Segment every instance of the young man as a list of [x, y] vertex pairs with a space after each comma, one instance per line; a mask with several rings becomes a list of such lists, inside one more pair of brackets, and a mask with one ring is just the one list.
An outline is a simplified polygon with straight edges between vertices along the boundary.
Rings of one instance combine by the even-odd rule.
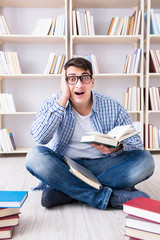
[[[154, 169], [154, 164], [152, 156], [146, 151], [142, 150], [142, 143], [138, 134], [129, 138], [116, 148], [109, 148], [103, 145], [89, 144], [80, 143], [81, 137], [88, 131], [98, 131], [106, 134], [116, 126], [123, 125], [132, 124], [129, 116], [127, 112], [119, 102], [109, 97], [100, 94], [92, 90], [94, 86], [94, 81], [91, 63], [85, 59], [81, 58], [72, 58], [65, 64], [61, 82], [61, 91], [56, 97], [46, 101], [42, 106], [35, 119], [31, 127], [31, 132], [34, 140], [40, 144], [46, 144], [52, 141], [51, 148], [44, 146], [37, 146], [32, 148], [28, 153], [26, 159], [26, 167], [30, 172], [48, 186], [43, 192], [42, 197], [42, 205], [48, 208], [60, 204], [68, 203], [74, 200], [79, 200], [99, 209], [105, 209], [109, 206], [122, 209], [122, 203], [139, 196], [149, 197], [146, 193], [136, 190], [134, 186], [150, 177], [153, 173]], [[63, 157], [64, 155], [69, 157], [92, 171], [104, 187], [99, 190], [95, 189], [82, 181], [69, 172], [69, 167], [64, 161]]]

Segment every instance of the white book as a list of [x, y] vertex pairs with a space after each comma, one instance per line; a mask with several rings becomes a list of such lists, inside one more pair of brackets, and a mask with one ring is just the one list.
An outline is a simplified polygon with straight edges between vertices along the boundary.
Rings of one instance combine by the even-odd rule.
[[2, 31], [3, 35], [7, 35], [7, 32], [4, 25], [1, 14], [0, 17], [0, 27]]
[[2, 129], [4, 137], [5, 145], [6, 143], [7, 152], [11, 152], [12, 151], [10, 146], [9, 139], [8, 138], [6, 129]]
[[86, 35], [89, 35], [88, 25], [86, 12], [84, 12], [84, 19], [85, 23]]
[[12, 94], [6, 94], [7, 96], [7, 101], [11, 112], [16, 112], [15, 103], [14, 105], [13, 96]]
[[137, 88], [136, 87], [132, 87], [132, 104], [131, 109], [132, 111], [136, 111], [137, 109]]
[[122, 28], [121, 35], [124, 35], [125, 26], [127, 19], [127, 15], [126, 17], [125, 15], [123, 24]]
[[94, 20], [94, 19], [92, 15], [91, 16], [91, 25], [92, 35], [95, 35]]
[[2, 63], [4, 71], [4, 74], [8, 74], [8, 70], [6, 62], [6, 59], [3, 51], [0, 51], [0, 56]]
[[77, 35], [77, 29], [76, 16], [76, 11], [74, 10], [72, 10], [72, 35]]
[[60, 15], [57, 15], [56, 17], [55, 30], [54, 35], [57, 36], [59, 35], [60, 21]]
[[76, 12], [77, 25], [78, 31], [78, 35], [82, 35], [82, 28], [80, 16], [80, 12], [78, 9]]
[[4, 26], [7, 34], [9, 35], [10, 33], [10, 29], [9, 31], [8, 25], [4, 16], [1, 16], [3, 23]]
[[44, 74], [49, 74], [52, 64], [55, 53], [50, 53], [49, 56], [47, 64], [44, 71]]
[[158, 30], [157, 25], [155, 14], [153, 9], [150, 9], [151, 23], [151, 32], [152, 34], [156, 34], [157, 35], [158, 34]]
[[65, 17], [66, 16], [62, 15], [62, 22], [61, 27], [61, 31], [60, 35], [63, 36], [65, 35]]
[[32, 35], [39, 35], [40, 29], [40, 23], [41, 19], [38, 19], [36, 22], [36, 23], [32, 32]]
[[136, 49], [136, 55], [135, 64], [133, 69], [134, 69], [133, 73], [137, 73], [138, 71], [140, 60], [141, 53], [141, 49], [137, 48], [139, 49]]
[[82, 35], [86, 35], [85, 23], [84, 18], [84, 13], [82, 12], [80, 12], [80, 17], [82, 30]]
[[16, 72], [15, 70], [15, 74], [21, 74], [22, 72], [21, 71], [20, 64], [18, 56], [18, 53], [16, 52], [11, 52], [12, 58], [15, 66]]
[[159, 149], [160, 148], [159, 137], [159, 130], [156, 126], [155, 131], [155, 141], [156, 149]]
[[6, 94], [5, 93], [1, 93], [1, 99], [3, 107], [4, 112], [6, 113], [10, 112], [9, 106], [6, 98]]
[[4, 134], [3, 129], [0, 129], [0, 142], [2, 150], [2, 151], [7, 152], [8, 150], [7, 145]]
[[88, 9], [86, 12], [88, 26], [89, 35], [92, 35], [92, 31], [91, 22], [91, 17], [90, 12]]
[[135, 35], [138, 35], [140, 33], [140, 29], [141, 19], [142, 11], [140, 10], [139, 9], [138, 13], [136, 26], [135, 33]]
[[47, 18], [49, 19], [43, 19], [43, 27], [41, 31], [40, 35], [47, 36], [48, 35], [51, 28], [52, 20], [52, 18]]
[[155, 108], [155, 111], [158, 111], [158, 105], [156, 93], [155, 87], [152, 87], [153, 91], [153, 95]]

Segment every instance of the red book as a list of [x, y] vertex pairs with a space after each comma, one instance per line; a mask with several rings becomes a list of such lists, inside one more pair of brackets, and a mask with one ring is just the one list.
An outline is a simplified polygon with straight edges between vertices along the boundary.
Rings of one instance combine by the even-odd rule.
[[140, 197], [133, 199], [123, 204], [123, 211], [128, 214], [132, 215], [149, 220], [160, 223], [160, 201], [148, 198]]
[[19, 216], [20, 215], [16, 214], [15, 215], [3, 217], [4, 218], [0, 218], [0, 228], [3, 227], [15, 226], [18, 225], [19, 220]]
[[12, 237], [13, 227], [2, 227], [4, 228], [0, 228], [0, 239], [10, 239]]

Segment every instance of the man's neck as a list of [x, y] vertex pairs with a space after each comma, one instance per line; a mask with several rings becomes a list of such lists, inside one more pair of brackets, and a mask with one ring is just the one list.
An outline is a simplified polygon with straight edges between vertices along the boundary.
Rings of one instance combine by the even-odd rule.
[[89, 115], [92, 109], [92, 105], [93, 103], [92, 96], [90, 100], [88, 103], [84, 104], [81, 106], [75, 105], [71, 103], [71, 104], [76, 111], [82, 116], [86, 116]]

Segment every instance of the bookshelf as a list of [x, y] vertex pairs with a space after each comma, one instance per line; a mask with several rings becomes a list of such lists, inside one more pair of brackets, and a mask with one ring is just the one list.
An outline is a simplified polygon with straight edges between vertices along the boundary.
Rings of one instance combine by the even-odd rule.
[[146, 104], [145, 109], [145, 147], [147, 150], [154, 151], [159, 151], [160, 149], [158, 142], [158, 130], [155, 130], [155, 128], [159, 129], [160, 127], [159, 119], [160, 115], [160, 111], [158, 110], [153, 109], [150, 105], [150, 97], [149, 88], [152, 87], [160, 87], [160, 74], [158, 73], [151, 72], [150, 65], [150, 60], [151, 62], [150, 55], [150, 50], [153, 50], [160, 49], [160, 35], [158, 34], [153, 34], [151, 31], [150, 22], [151, 24], [151, 14], [150, 16], [151, 9], [154, 9], [154, 12], [160, 14], [160, 2], [156, 0], [147, 0], [145, 4], [145, 10], [147, 14], [146, 31], [145, 47], [146, 53], [146, 59], [145, 70], [146, 68], [145, 77], [145, 89], [146, 87], [145, 96], [146, 94], [145, 99]]
[[[136, 86], [141, 88], [141, 107], [140, 111], [127, 111], [130, 115], [132, 120], [140, 123], [141, 127], [141, 136], [143, 136], [144, 130], [143, 128], [144, 110], [144, 103], [143, 99], [144, 95], [143, 90], [143, 57], [141, 57], [139, 65], [140, 65], [138, 73], [132, 74], [134, 73], [124, 74], [123, 71], [125, 60], [126, 55], [133, 52], [137, 48], [141, 48], [141, 56], [143, 56], [144, 30], [144, 22], [143, 17], [141, 19], [140, 30], [141, 28], [140, 34], [136, 35], [107, 35], [110, 23], [113, 16], [117, 16], [121, 17], [128, 16], [133, 14], [135, 10], [141, 10], [143, 16], [144, 12], [144, 0], [126, 1], [128, 0], [118, 1], [119, 0], [107, 1], [103, 0], [99, 2], [94, 0], [85, 1], [81, 0], [70, 0], [70, 58], [74, 55], [78, 55], [83, 56], [87, 53], [96, 55], [98, 65], [99, 69], [99, 74], [94, 74], [95, 80], [95, 90], [117, 99], [123, 105], [123, 96], [128, 87]], [[84, 12], [88, 10], [93, 17], [94, 23], [95, 35], [75, 35], [72, 26], [73, 17], [72, 13], [73, 9], [75, 11]], [[118, 57], [118, 61], [114, 60]]]
[[[48, 58], [51, 51], [60, 56], [63, 52], [68, 60], [68, 38], [67, 34], [68, 14], [68, 4], [67, 0], [48, 0], [44, 1], [40, 0], [30, 1], [32, 0], [24, 1], [17, 0], [13, 1], [9, 0], [0, 2], [0, 14], [5, 16], [10, 32], [9, 36], [0, 34], [0, 51], [13, 51], [18, 53], [22, 74], [0, 74], [0, 93], [13, 93], [14, 102], [16, 107], [16, 112], [12, 113], [8, 112], [0, 112], [0, 128], [10, 128], [13, 134], [17, 148], [14, 152], [8, 152], [2, 151], [0, 153], [4, 154], [27, 153], [28, 149], [35, 144], [30, 135], [30, 125], [34, 118], [38, 109], [39, 109], [42, 102], [47, 98], [52, 97], [52, 94], [60, 90], [60, 74], [45, 74], [43, 73], [47, 64]], [[44, 36], [38, 35], [32, 35], [32, 32], [36, 23], [37, 19], [44, 18], [50, 18], [62, 14], [65, 16], [65, 34], [60, 36], [48, 35]]]

